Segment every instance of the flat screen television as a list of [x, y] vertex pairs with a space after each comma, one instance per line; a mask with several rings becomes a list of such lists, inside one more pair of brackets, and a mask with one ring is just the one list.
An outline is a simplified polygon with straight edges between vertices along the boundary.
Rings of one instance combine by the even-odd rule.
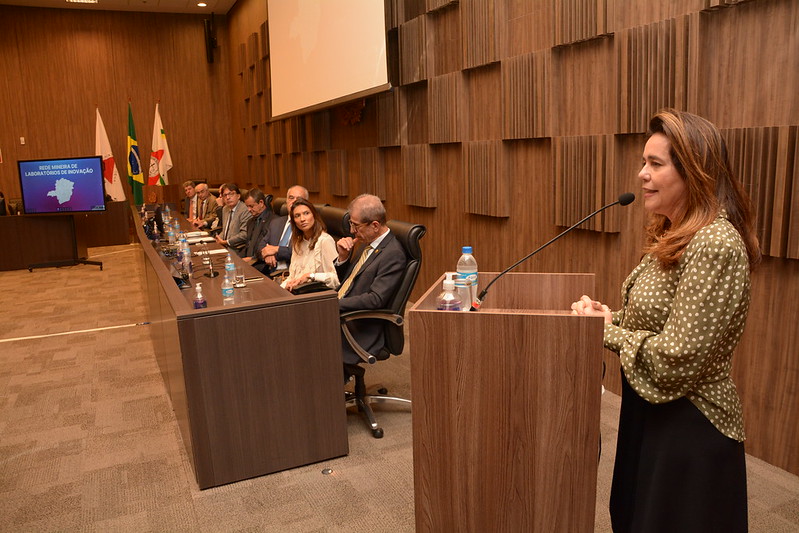
[[24, 214], [64, 214], [101, 211], [106, 210], [102, 166], [102, 158], [98, 156], [18, 161], [18, 165]]

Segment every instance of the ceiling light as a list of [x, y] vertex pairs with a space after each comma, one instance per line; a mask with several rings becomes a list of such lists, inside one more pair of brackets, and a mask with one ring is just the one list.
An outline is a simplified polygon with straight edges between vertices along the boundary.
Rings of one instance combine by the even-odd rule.
[[71, 3], [77, 3], [94, 4], [98, 3], [98, 0], [66, 0], [66, 2]]
[[207, 3], [203, 2], [198, 2], [197, 5], [199, 7], [207, 7]]

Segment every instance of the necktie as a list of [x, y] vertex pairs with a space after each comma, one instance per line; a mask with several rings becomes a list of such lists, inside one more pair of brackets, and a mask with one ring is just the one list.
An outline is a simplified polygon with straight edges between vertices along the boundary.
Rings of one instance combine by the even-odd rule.
[[194, 203], [195, 208], [194, 219], [199, 218], [200, 214], [200, 201], [195, 196]]
[[351, 273], [341, 286], [338, 291], [338, 298], [340, 299], [344, 297], [351, 286], [356, 276], [368, 257], [371, 246], [366, 246], [361, 255], [358, 261], [355, 265]]
[[291, 224], [289, 224], [284, 231], [284, 232], [279, 242], [279, 246], [284, 247], [288, 245], [290, 237], [291, 237], [292, 229], [290, 225]]
[[225, 224], [224, 230], [224, 234], [223, 239], [227, 240], [230, 231], [230, 227], [231, 225], [235, 209], [231, 210], [229, 218], [227, 224]]

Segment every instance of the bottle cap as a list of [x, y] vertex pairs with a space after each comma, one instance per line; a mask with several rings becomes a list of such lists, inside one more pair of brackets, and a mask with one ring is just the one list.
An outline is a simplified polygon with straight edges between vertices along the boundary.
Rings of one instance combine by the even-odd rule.
[[451, 273], [447, 273], [445, 278], [443, 282], [443, 289], [446, 291], [453, 291], [455, 287], [455, 283], [453, 278], [451, 277], [455, 274]]
[[462, 249], [462, 253], [465, 254], [471, 254], [473, 253], [473, 249], [472, 246], [463, 246]]

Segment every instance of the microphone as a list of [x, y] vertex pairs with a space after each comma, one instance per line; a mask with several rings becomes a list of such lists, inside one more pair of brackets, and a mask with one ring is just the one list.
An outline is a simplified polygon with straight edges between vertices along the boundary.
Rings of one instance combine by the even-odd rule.
[[600, 208], [582, 219], [576, 223], [509, 267], [496, 276], [481, 292], [471, 306], [470, 311], [478, 311], [480, 308], [490, 287], [504, 275], [554, 242], [589, 219], [608, 208], [618, 204], [625, 206], [631, 204], [635, 199], [635, 194], [628, 192], [620, 195], [617, 200]]

